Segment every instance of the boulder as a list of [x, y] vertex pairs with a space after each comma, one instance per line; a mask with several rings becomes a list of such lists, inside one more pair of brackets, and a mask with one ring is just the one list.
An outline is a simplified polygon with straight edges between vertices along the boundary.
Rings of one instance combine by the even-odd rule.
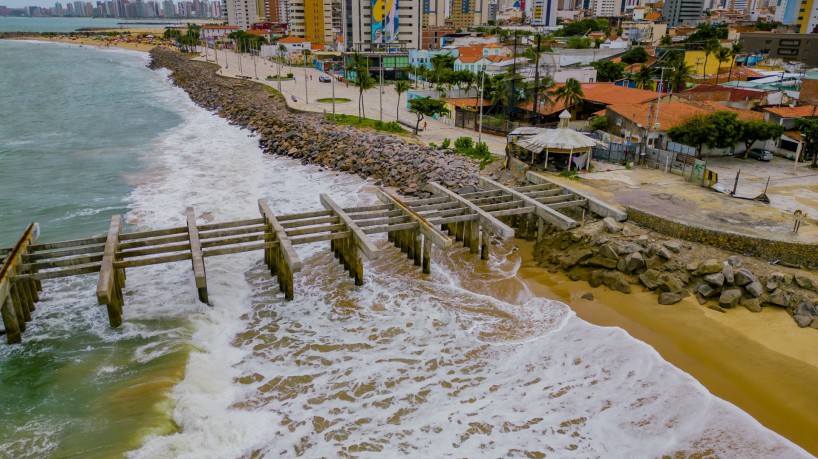
[[594, 300], [594, 296], [593, 293], [589, 292], [584, 294], [581, 296], [581, 299], [589, 301], [593, 301]]
[[744, 286], [753, 282], [758, 282], [757, 277], [750, 271], [746, 269], [740, 269], [734, 273], [734, 281], [735, 285]]
[[626, 224], [622, 226], [622, 235], [628, 237], [632, 237], [637, 236], [640, 234], [637, 229], [630, 225]]
[[800, 287], [804, 289], [811, 290], [816, 290], [816, 286], [810, 278], [803, 275], [795, 275], [794, 279], [796, 284]]
[[625, 293], [631, 293], [630, 280], [625, 274], [617, 271], [608, 271], [603, 274], [603, 283], [607, 286], [613, 290], [618, 291]]
[[697, 292], [695, 295], [695, 297], [699, 304], [702, 305], [706, 304], [708, 300]]
[[726, 310], [717, 305], [712, 305], [708, 307], [710, 309], [719, 312], [724, 313], [728, 312]]
[[617, 264], [616, 269], [619, 271], [623, 272], [627, 272], [627, 264], [623, 258], [617, 261]]
[[681, 251], [682, 247], [681, 243], [679, 241], [673, 240], [669, 240], [671, 241], [665, 241], [661, 244], [665, 247], [675, 253], [679, 253]]
[[759, 281], [755, 281], [748, 284], [747, 283], [744, 287], [748, 294], [750, 294], [753, 298], [757, 298], [761, 296], [764, 292], [763, 287]]
[[722, 274], [724, 277], [724, 282], [727, 284], [732, 285], [734, 282], [734, 272], [733, 267], [729, 264], [725, 264], [722, 270]]
[[686, 265], [686, 269], [691, 272], [697, 271], [698, 267], [698, 263], [696, 262], [691, 262]]
[[642, 235], [637, 238], [636, 243], [640, 245], [642, 247], [646, 247], [649, 245], [650, 241], [647, 235]]
[[804, 328], [810, 326], [811, 323], [813, 319], [812, 318], [808, 316], [800, 315], [797, 314], [792, 316], [793, 318], [800, 328]]
[[616, 260], [619, 258], [616, 248], [611, 244], [605, 244], [600, 247], [598, 252], [598, 256]]
[[697, 268], [698, 272], [702, 275], [717, 273], [722, 272], [723, 264], [714, 259], [708, 259], [700, 262]]
[[584, 261], [586, 265], [600, 267], [608, 269], [616, 269], [617, 265], [617, 260], [608, 258], [598, 257], [600, 256], [596, 256]]
[[757, 298], [748, 299], [743, 297], [740, 301], [740, 304], [750, 311], [756, 313], [761, 312], [762, 308], [761, 304], [761, 300]]
[[630, 253], [624, 260], [626, 265], [626, 272], [632, 273], [638, 270], [645, 268], [646, 264], [642, 254], [638, 252]]
[[795, 314], [810, 316], [818, 316], [818, 312], [816, 312], [816, 307], [812, 303], [805, 301], [799, 303], [795, 310]]
[[659, 289], [664, 292], [676, 293], [680, 293], [685, 286], [683, 282], [676, 276], [672, 274], [668, 273], [662, 273], [658, 279]]
[[682, 296], [676, 293], [666, 292], [662, 292], [659, 296], [659, 301], [658, 299], [659, 304], [664, 305], [672, 305], [677, 303], [682, 300]]
[[656, 254], [660, 257], [665, 259], [668, 260], [673, 257], [674, 253], [666, 247], [662, 246], [664, 247], [659, 248]]
[[560, 262], [563, 269], [568, 269], [592, 257], [593, 253], [589, 248], [581, 248], [583, 249], [574, 250], [569, 252], [560, 259]]
[[737, 288], [732, 288], [723, 290], [719, 298], [719, 306], [725, 309], [730, 309], [735, 307], [739, 302], [741, 298], [742, 294], [741, 290]]
[[637, 252], [642, 252], [643, 248], [636, 244], [630, 243], [626, 243], [616, 247], [617, 253], [619, 255], [626, 255]]
[[770, 294], [767, 301], [768, 303], [776, 306], [787, 307], [789, 304], [790, 299], [786, 292], [780, 289], [777, 289]]
[[743, 263], [742, 259], [737, 256], [734, 255], [729, 257], [727, 261], [732, 267], [737, 269], [741, 267]]
[[590, 286], [595, 288], [601, 286], [603, 283], [603, 277], [606, 270], [600, 269], [592, 272], [590, 276], [588, 281]]
[[792, 285], [793, 281], [794, 281], [794, 277], [792, 274], [786, 273], [785, 272], [783, 280], [784, 284], [788, 286]]
[[603, 224], [606, 231], [610, 233], [616, 233], [622, 231], [622, 225], [612, 218], [610, 217], [605, 217], [603, 220]]
[[663, 266], [666, 260], [656, 255], [648, 257], [645, 261], [646, 261], [646, 266], [651, 269], [661, 269]]
[[767, 290], [771, 292], [777, 289], [782, 282], [784, 278], [784, 274], [779, 272], [774, 272], [767, 281], [766, 286]]
[[705, 283], [699, 285], [696, 291], [698, 294], [705, 298], [709, 298], [716, 295], [718, 292], [718, 290]]
[[661, 273], [654, 269], [648, 269], [643, 273], [638, 276], [640, 281], [644, 286], [650, 290], [654, 290], [659, 286], [658, 279]]
[[724, 275], [720, 272], [717, 273], [709, 274], [703, 277], [704, 281], [711, 285], [715, 287], [720, 287], [724, 284], [725, 280]]
[[813, 318], [809, 326], [814, 329], [818, 329], [818, 318]]

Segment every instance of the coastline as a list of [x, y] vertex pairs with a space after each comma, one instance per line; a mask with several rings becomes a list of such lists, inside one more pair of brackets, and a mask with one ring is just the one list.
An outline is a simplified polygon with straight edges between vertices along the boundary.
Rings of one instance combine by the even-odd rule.
[[[517, 276], [534, 295], [564, 302], [583, 320], [598, 326], [622, 328], [631, 336], [653, 347], [665, 360], [694, 377], [713, 394], [737, 406], [766, 427], [782, 435], [814, 455], [818, 454], [818, 419], [814, 412], [814, 404], [818, 397], [818, 388], [811, 382], [818, 380], [818, 354], [812, 351], [818, 348], [818, 335], [813, 330], [794, 328], [790, 316], [782, 309], [767, 308], [758, 315], [741, 308], [726, 314], [701, 307], [692, 296], [673, 306], [656, 305], [655, 294], [649, 291], [627, 294], [611, 290], [604, 286], [593, 288], [584, 281], [571, 281], [564, 272], [552, 273], [535, 265], [533, 243], [515, 239], [523, 262]], [[581, 297], [588, 293], [594, 294], [592, 301]]]
[[31, 33], [33, 34], [21, 34], [17, 36], [5, 38], [11, 40], [32, 41], [46, 43], [58, 43], [103, 49], [122, 49], [147, 53], [157, 46], [156, 44], [149, 44], [137, 42], [124, 42], [110, 43], [102, 40], [98, 40], [91, 37], [71, 37], [67, 35], [49, 36]]

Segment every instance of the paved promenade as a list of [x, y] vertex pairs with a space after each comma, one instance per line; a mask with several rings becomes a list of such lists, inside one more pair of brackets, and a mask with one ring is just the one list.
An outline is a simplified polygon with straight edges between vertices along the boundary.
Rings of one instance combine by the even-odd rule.
[[[282, 76], [293, 72], [295, 80], [280, 81], [280, 88], [289, 106], [300, 110], [321, 113], [332, 113], [333, 107], [331, 103], [318, 103], [317, 99], [332, 98], [333, 83], [319, 82], [319, 75], [328, 75], [314, 68], [282, 65], [280, 71]], [[415, 114], [411, 113], [406, 106], [406, 93], [401, 94], [398, 108], [398, 94], [394, 91], [394, 86], [385, 84], [381, 95], [378, 86], [364, 92], [365, 117], [386, 122], [396, 120], [397, 115], [401, 121], [414, 125], [417, 119]], [[279, 81], [266, 81], [267, 75], [276, 76], [279, 72], [277, 63], [242, 55], [240, 67], [238, 54], [230, 51], [218, 50], [215, 57], [216, 62], [222, 67], [218, 74], [231, 77], [250, 76], [254, 82], [257, 77], [259, 82], [279, 90]], [[434, 142], [439, 145], [445, 137], [453, 141], [462, 135], [472, 137], [477, 143], [478, 133], [471, 130], [455, 127], [430, 118], [425, 118], [421, 123], [421, 130], [425, 121], [428, 127], [418, 135], [419, 140], [425, 143]], [[358, 116], [358, 102], [359, 92], [356, 86], [337, 81], [334, 85], [336, 98], [347, 98], [351, 102], [335, 103], [335, 113]], [[482, 139], [494, 155], [505, 155], [506, 138], [483, 133]], [[214, 50], [208, 50], [207, 59], [214, 63]], [[195, 60], [205, 61], [204, 56]], [[378, 109], [383, 106], [383, 113]]]

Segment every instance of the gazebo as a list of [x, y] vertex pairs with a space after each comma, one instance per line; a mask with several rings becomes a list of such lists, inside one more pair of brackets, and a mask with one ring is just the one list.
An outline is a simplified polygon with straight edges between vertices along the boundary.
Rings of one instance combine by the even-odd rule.
[[562, 155], [568, 155], [567, 163], [569, 171], [575, 154], [580, 160], [585, 162], [586, 167], [590, 164], [592, 147], [599, 145], [597, 141], [568, 127], [568, 122], [572, 115], [565, 109], [559, 116], [561, 125], [555, 129], [547, 129], [539, 134], [521, 139], [517, 143], [518, 147], [529, 152], [531, 164], [535, 165], [536, 156], [544, 153], [543, 167], [547, 169], [549, 154]]

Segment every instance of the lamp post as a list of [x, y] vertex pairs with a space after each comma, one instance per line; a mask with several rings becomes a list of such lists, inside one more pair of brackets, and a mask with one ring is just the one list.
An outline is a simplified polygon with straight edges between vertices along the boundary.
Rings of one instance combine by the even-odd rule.
[[[672, 67], [661, 67], [660, 82], [660, 94], [657, 99], [656, 106], [656, 110], [652, 132], [656, 132], [660, 126], [659, 119], [661, 95], [663, 87], [664, 80], [663, 76], [666, 69], [672, 69]], [[646, 126], [646, 132], [650, 127], [651, 126]]]
[[383, 74], [384, 58], [381, 54], [380, 61], [380, 70], [379, 75], [380, 81], [379, 92], [379, 96], [380, 114], [379, 119], [382, 123], [383, 119], [382, 100], [383, 90]]
[[481, 141], [482, 135], [483, 106], [484, 93], [485, 77], [485, 68], [483, 68], [481, 74], [480, 98], [479, 107], [480, 112], [479, 117], [478, 143], [478, 145]]
[[304, 70], [305, 92], [305, 99], [307, 104], [309, 104], [308, 93], [308, 89], [307, 78], [308, 80], [307, 71], [307, 51], [308, 50], [304, 49]]

